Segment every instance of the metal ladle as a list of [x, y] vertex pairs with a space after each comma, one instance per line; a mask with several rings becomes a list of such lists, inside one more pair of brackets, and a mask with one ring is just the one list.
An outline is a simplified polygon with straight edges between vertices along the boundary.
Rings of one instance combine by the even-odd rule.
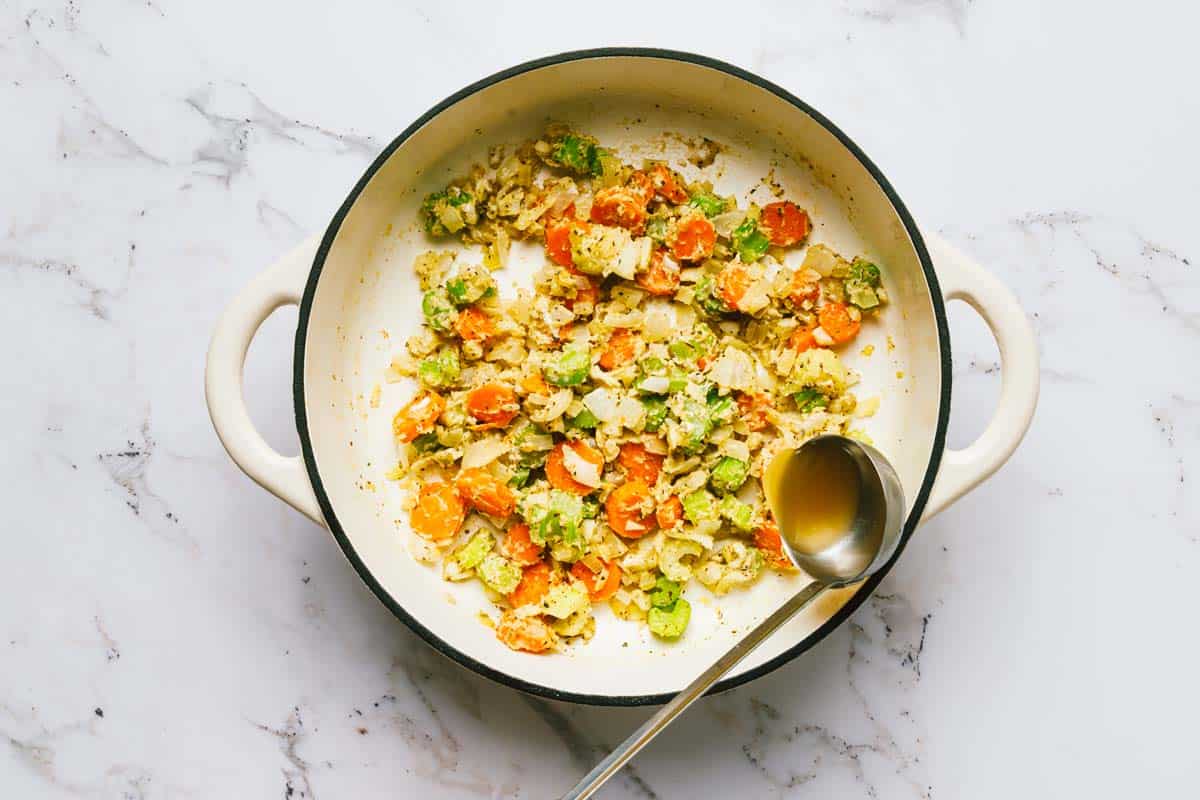
[[733, 646], [693, 682], [636, 730], [565, 795], [562, 800], [581, 800], [588, 797], [727, 672], [748, 655], [771, 634], [828, 589], [846, 586], [868, 577], [889, 561], [900, 541], [905, 509], [903, 490], [895, 470], [878, 450], [857, 440], [831, 434], [811, 439], [795, 450], [779, 454], [768, 467], [763, 486], [775, 486], [786, 492], [788, 472], [803, 462], [808, 468], [819, 466], [823, 459], [849, 459], [859, 479], [858, 502], [849, 531], [831, 541], [806, 542], [784, 527], [791, 519], [779, 497], [766, 497], [780, 525], [783, 550], [794, 564], [814, 579]]

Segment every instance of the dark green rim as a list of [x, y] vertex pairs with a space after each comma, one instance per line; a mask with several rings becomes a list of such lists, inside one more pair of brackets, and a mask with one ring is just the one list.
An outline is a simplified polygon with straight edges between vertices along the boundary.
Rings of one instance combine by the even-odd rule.
[[937, 424], [930, 461], [895, 554], [879, 572], [863, 583], [851, 599], [829, 620], [798, 644], [753, 669], [716, 683], [709, 694], [726, 691], [769, 673], [814, 646], [847, 619], [868, 598], [899, 558], [921, 517], [940, 464], [949, 416], [951, 384], [951, 361], [949, 333], [943, 298], [931, 260], [916, 224], [890, 183], [857, 144], [818, 111], [776, 84], [733, 65], [697, 54], [663, 49], [615, 47], [571, 51], [527, 62], [494, 74], [468, 86], [436, 104], [400, 133], [369, 166], [333, 217], [317, 251], [300, 306], [294, 354], [294, 400], [297, 428], [308, 475], [329, 530], [362, 580], [390, 611], [435, 649], [478, 674], [530, 694], [561, 701], [602, 706], [634, 706], [662, 704], [673, 697], [673, 693], [634, 695], [603, 695], [568, 692], [525, 681], [492, 668], [454, 648], [416, 620], [378, 583], [347, 537], [330, 502], [315, 461], [304, 402], [304, 379], [305, 347], [312, 304], [324, 263], [343, 221], [370, 180], [394, 152], [429, 120], [464, 98], [504, 80], [534, 70], [583, 59], [625, 57], [664, 59], [706, 67], [738, 78], [766, 90], [812, 117], [850, 150], [880, 186], [900, 218], [922, 265], [935, 313], [941, 358], [941, 393]]

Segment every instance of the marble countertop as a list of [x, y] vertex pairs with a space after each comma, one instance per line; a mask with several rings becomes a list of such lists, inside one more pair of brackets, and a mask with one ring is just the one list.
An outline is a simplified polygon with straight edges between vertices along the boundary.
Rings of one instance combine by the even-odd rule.
[[[703, 702], [603, 790], [603, 798], [776, 797], [1176, 797], [1195, 792], [1200, 531], [1200, 244], [1195, 141], [1200, 105], [1189, 78], [1195, 14], [1163, 0], [1126, 4], [904, 0], [842, 0], [827, 5], [742, 2], [713, 17], [646, 3], [610, 3], [576, 23], [533, 4], [487, 13], [461, 3], [382, 4], [150, 0], [28, 3], [0, 4], [0, 322], [6, 379], [1, 466], [8, 517], [0, 577], [0, 796], [16, 798], [399, 797], [555, 797], [649, 712], [577, 707], [527, 697], [462, 670], [425, 646], [369, 595], [327, 534], [250, 483], [227, 458], [207, 421], [201, 380], [208, 337], [222, 305], [272, 258], [325, 223], [368, 161], [394, 134], [435, 101], [487, 73], [553, 51], [618, 43], [690, 49], [740, 64], [790, 88], [843, 126], [887, 173], [920, 221], [975, 255], [1019, 294], [1038, 330], [1044, 367], [1041, 406], [1025, 443], [998, 476], [922, 528], [875, 598], [809, 654], [757, 682]], [[297, 452], [289, 394], [294, 308], [271, 317], [249, 353], [247, 395], [254, 417], [277, 448]], [[950, 444], [964, 445], [983, 427], [998, 391], [997, 353], [978, 318], [954, 305], [954, 404]]]

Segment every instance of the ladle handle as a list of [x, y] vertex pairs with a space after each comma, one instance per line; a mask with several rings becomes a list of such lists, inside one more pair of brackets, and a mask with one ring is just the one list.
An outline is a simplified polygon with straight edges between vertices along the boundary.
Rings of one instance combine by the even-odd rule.
[[814, 581], [799, 592], [736, 643], [710, 667], [649, 719], [604, 759], [572, 789], [561, 797], [565, 800], [582, 800], [589, 797], [673, 720], [699, 698], [719, 679], [749, 654], [770, 635], [823, 592], [830, 585]]

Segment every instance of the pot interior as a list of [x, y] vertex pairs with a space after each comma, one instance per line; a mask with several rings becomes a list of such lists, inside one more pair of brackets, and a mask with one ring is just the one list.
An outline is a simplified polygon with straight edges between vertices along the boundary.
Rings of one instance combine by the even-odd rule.
[[[689, 589], [694, 619], [680, 642], [670, 644], [654, 639], [645, 627], [615, 618], [607, 608], [597, 608], [597, 633], [590, 642], [561, 655], [535, 656], [510, 651], [478, 620], [481, 612], [496, 614], [477, 581], [454, 585], [441, 579], [440, 568], [421, 565], [409, 554], [410, 531], [398, 488], [384, 476], [398, 460], [389, 424], [394, 413], [415, 393], [412, 383], [387, 383], [385, 374], [393, 356], [420, 324], [420, 292], [410, 264], [419, 252], [458, 246], [426, 237], [416, 222], [421, 198], [485, 158], [489, 146], [536, 137], [550, 121], [568, 121], [634, 162], [643, 158], [684, 159], [704, 136], [725, 146], [705, 172], [720, 193], [771, 202], [770, 182], [810, 212], [815, 226], [810, 241], [827, 243], [842, 253], [872, 256], [881, 266], [892, 303], [842, 355], [860, 373], [859, 400], [880, 396], [879, 412], [860, 425], [896, 466], [911, 506], [930, 473], [941, 400], [941, 362], [935, 306], [917, 250], [889, 197], [851, 150], [810, 114], [757, 84], [708, 65], [645, 55], [606, 55], [548, 64], [504, 78], [458, 98], [388, 149], [330, 227], [303, 337], [303, 399], [317, 482], [335, 515], [330, 523], [360, 572], [383, 598], [431, 634], [440, 648], [469, 666], [534, 691], [591, 702], [643, 702], [681, 688], [740, 634], [807, 582], [807, 576], [767, 575], [749, 590], [714, 598], [701, 586]], [[829, 593], [781, 630], [730, 673], [734, 679], [783, 659], [851, 600], [854, 588]], [[516, 244], [504, 283], [523, 284], [542, 258], [540, 249]], [[476, 252], [459, 254], [460, 263], [479, 260]], [[678, 165], [689, 178], [699, 171], [691, 164]]]

